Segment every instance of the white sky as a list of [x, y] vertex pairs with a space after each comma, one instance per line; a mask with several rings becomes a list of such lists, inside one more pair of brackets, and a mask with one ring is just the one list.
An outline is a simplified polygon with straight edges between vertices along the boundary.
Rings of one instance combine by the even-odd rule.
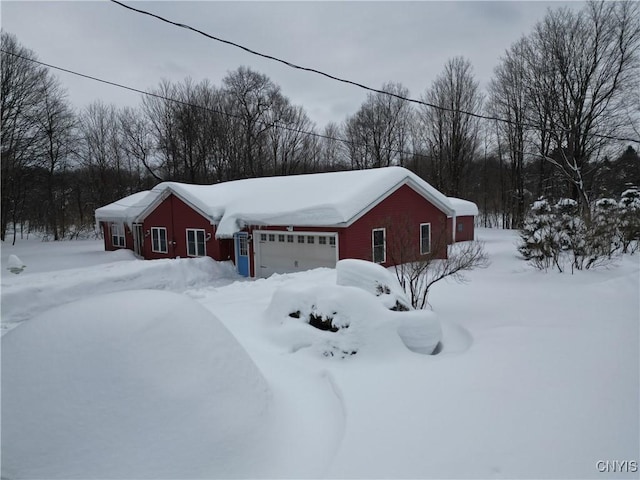
[[[411, 96], [418, 98], [433, 81], [449, 58], [462, 54], [472, 62], [477, 79], [484, 89], [503, 52], [521, 36], [528, 33], [549, 7], [581, 8], [582, 2], [341, 2], [282, 2], [149, 1], [127, 3], [267, 54], [377, 88], [387, 81], [400, 82], [410, 90]], [[355, 113], [366, 97], [364, 90], [291, 68], [125, 9], [107, 1], [2, 1], [0, 8], [2, 29], [13, 33], [23, 45], [35, 51], [41, 61], [143, 90], [155, 87], [162, 78], [178, 82], [189, 76], [198, 81], [207, 78], [218, 87], [225, 75], [243, 65], [266, 74], [294, 104], [302, 105], [319, 128], [331, 121], [341, 122], [349, 115]], [[139, 105], [141, 95], [56, 71], [74, 105], [80, 108], [96, 100], [123, 106]]]

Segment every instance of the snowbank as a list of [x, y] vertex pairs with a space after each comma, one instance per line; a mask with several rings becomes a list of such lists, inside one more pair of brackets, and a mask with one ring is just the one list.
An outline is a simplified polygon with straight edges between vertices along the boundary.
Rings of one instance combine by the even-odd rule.
[[197, 303], [184, 296], [168, 292], [132, 291], [96, 297], [52, 309], [2, 337], [2, 478], [197, 478], [253, 476], [260, 472], [262, 442], [270, 404], [269, 389], [261, 373], [244, 350], [218, 319]]
[[204, 286], [227, 284], [240, 278], [229, 263], [217, 262], [208, 257], [189, 259], [136, 260], [115, 262], [96, 266], [17, 276], [3, 279], [1, 296], [2, 302], [2, 320], [3, 328], [8, 328], [52, 307], [100, 293], [124, 291], [135, 289], [157, 289], [181, 292], [189, 288]]
[[379, 297], [385, 307], [389, 309], [401, 309], [408, 310], [412, 309], [411, 303], [404, 293], [395, 275], [385, 268], [380, 265], [367, 261], [355, 259], [347, 259], [337, 262], [336, 267], [337, 278], [336, 283], [339, 285], [357, 287], [375, 296]]
[[435, 313], [424, 311], [391, 311], [371, 294], [358, 287], [331, 285], [314, 285], [302, 283], [294, 286], [284, 286], [276, 290], [266, 311], [266, 318], [273, 324], [279, 326], [274, 335], [274, 340], [292, 354], [306, 348], [316, 356], [344, 358], [355, 355], [378, 357], [406, 353], [408, 349], [418, 353], [432, 354], [442, 336], [441, 328]]

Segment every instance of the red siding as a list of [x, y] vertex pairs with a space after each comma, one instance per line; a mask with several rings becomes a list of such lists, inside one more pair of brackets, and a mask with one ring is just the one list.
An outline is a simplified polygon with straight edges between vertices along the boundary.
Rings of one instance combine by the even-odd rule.
[[[409, 186], [403, 185], [347, 228], [327, 227], [314, 227], [294, 226], [292, 231], [333, 232], [338, 234], [339, 259], [354, 258], [372, 261], [372, 230], [378, 228], [386, 228], [387, 256], [384, 266], [391, 266], [398, 250], [398, 246], [402, 245], [405, 260], [420, 250], [420, 225], [426, 223], [431, 224], [431, 247], [438, 258], [446, 258], [446, 243], [450, 243], [451, 224], [446, 215]], [[186, 229], [190, 228], [203, 229], [210, 238], [206, 243], [206, 254], [217, 260], [234, 260], [234, 243], [233, 239], [215, 240], [215, 226], [211, 225], [210, 221], [176, 196], [169, 194], [143, 221], [145, 259], [187, 257]], [[150, 231], [151, 227], [163, 227], [167, 229], [168, 250], [166, 254], [152, 252]], [[464, 233], [473, 236], [473, 217], [459, 217], [459, 221], [464, 221]], [[252, 234], [254, 229], [269, 230], [286, 230], [287, 226], [255, 226], [244, 230]], [[105, 235], [105, 249], [114, 250], [108, 228], [102, 224]], [[254, 276], [254, 255], [252, 242], [249, 242], [250, 273]], [[126, 236], [127, 248], [133, 249], [133, 239], [130, 230], [126, 227]]]
[[[144, 219], [143, 228], [145, 235], [144, 243], [145, 259], [188, 257], [187, 252], [186, 229], [191, 228], [205, 230], [205, 234], [210, 237], [206, 244], [206, 255], [218, 260], [228, 260], [228, 247], [222, 248], [220, 244], [215, 238], [215, 227], [211, 225], [210, 221], [201, 215], [176, 196], [170, 195], [164, 200]], [[151, 235], [146, 233], [153, 227], [163, 227], [167, 229], [168, 250], [167, 254], [152, 252]]]
[[372, 261], [372, 230], [378, 228], [386, 228], [386, 234], [387, 252], [385, 266], [393, 266], [392, 249], [398, 255], [405, 249], [401, 254], [406, 258], [419, 251], [420, 245], [420, 225], [424, 223], [431, 223], [431, 238], [432, 250], [435, 249], [437, 258], [446, 258], [447, 253], [446, 244], [446, 229], [447, 219], [446, 215], [409, 186], [404, 185], [382, 201], [339, 235], [339, 259], [354, 258]]
[[[474, 216], [460, 216], [456, 218], [456, 232], [455, 236], [456, 242], [469, 241], [474, 241]], [[459, 225], [462, 225], [462, 231], [459, 230]]]
[[123, 248], [133, 250], [133, 236], [131, 231], [127, 225], [124, 225], [125, 241], [125, 247], [117, 246], [113, 245], [111, 233], [111, 224], [114, 222], [99, 222], [103, 233], [105, 249], [107, 251], [114, 251]]

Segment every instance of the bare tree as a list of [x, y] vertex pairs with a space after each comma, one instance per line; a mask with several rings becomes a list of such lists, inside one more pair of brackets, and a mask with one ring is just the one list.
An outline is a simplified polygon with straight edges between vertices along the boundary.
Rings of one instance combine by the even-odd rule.
[[567, 9], [550, 10], [544, 19], [538, 23], [529, 38], [530, 48], [525, 57], [530, 75], [528, 83], [531, 108], [530, 122], [535, 123], [539, 136], [539, 150], [541, 155], [559, 171], [571, 187], [571, 197], [580, 203], [583, 213], [588, 214], [590, 203], [588, 176], [595, 166], [596, 156], [611, 142], [607, 137], [623, 134], [628, 127], [625, 105], [629, 94], [636, 85], [639, 72], [640, 22], [640, 4], [633, 2], [600, 2], [588, 2], [585, 8], [577, 12]]
[[23, 220], [23, 210], [29, 186], [28, 179], [30, 171], [35, 165], [38, 150], [42, 147], [42, 137], [37, 122], [41, 106], [40, 86], [50, 73], [28, 60], [37, 58], [33, 52], [19, 44], [15, 36], [2, 31], [0, 42], [3, 51], [1, 55], [0, 113], [1, 121], [1, 195], [2, 209], [0, 227], [0, 238], [4, 240], [9, 222], [14, 224], [14, 243], [16, 223]]
[[[413, 110], [408, 102], [399, 98], [381, 93], [368, 94], [366, 100], [357, 112], [346, 120], [344, 129], [345, 137], [349, 144], [349, 155], [352, 168], [359, 168], [384, 167], [392, 165], [403, 165], [409, 155], [405, 153], [411, 145], [411, 126], [413, 119]], [[409, 92], [407, 88], [398, 83], [385, 83], [380, 90], [403, 97], [409, 97]]]
[[522, 226], [526, 210], [524, 169], [527, 146], [529, 141], [526, 122], [528, 117], [527, 90], [527, 70], [525, 56], [527, 48], [527, 39], [522, 39], [510, 48], [494, 71], [494, 76], [489, 86], [489, 95], [488, 110], [494, 116], [508, 120], [508, 122], [496, 122], [496, 133], [498, 144], [498, 155], [501, 162], [505, 153], [508, 163], [509, 186], [503, 206], [507, 221], [502, 223], [508, 228], [518, 228]]
[[[418, 236], [416, 223], [412, 222], [408, 214], [401, 214], [387, 220], [388, 230], [397, 232], [387, 240], [387, 255], [393, 265], [396, 276], [405, 293], [409, 295], [413, 308], [422, 309], [427, 306], [429, 291], [432, 285], [445, 278], [450, 277], [459, 282], [467, 281], [464, 272], [479, 268], [483, 268], [489, 265], [488, 257], [482, 242], [474, 241], [448, 245], [448, 231], [445, 225], [433, 225], [429, 227], [428, 240]], [[442, 258], [444, 252], [447, 258]]]
[[280, 88], [273, 83], [267, 76], [254, 71], [246, 67], [241, 67], [235, 71], [228, 74], [223, 80], [223, 90], [228, 100], [228, 112], [239, 120], [233, 123], [241, 132], [243, 141], [241, 145], [242, 165], [237, 166], [239, 176], [262, 176], [265, 169], [265, 163], [267, 143], [267, 131], [273, 127], [272, 119], [269, 118], [269, 112], [281, 97]]
[[68, 193], [65, 184], [65, 172], [69, 164], [73, 151], [76, 123], [75, 115], [66, 101], [66, 93], [55, 78], [43, 75], [39, 91], [41, 98], [41, 111], [37, 118], [37, 124], [43, 138], [41, 157], [42, 165], [46, 172], [46, 220], [49, 233], [57, 240], [65, 237], [67, 220], [65, 213]]
[[468, 169], [475, 156], [478, 144], [479, 119], [462, 112], [480, 113], [483, 100], [478, 84], [474, 79], [471, 63], [462, 57], [455, 57], [447, 62], [444, 70], [436, 79], [431, 87], [423, 96], [423, 101], [441, 108], [422, 107], [420, 117], [426, 150], [430, 152], [433, 163], [431, 178], [436, 187], [453, 196], [460, 196], [465, 193]]

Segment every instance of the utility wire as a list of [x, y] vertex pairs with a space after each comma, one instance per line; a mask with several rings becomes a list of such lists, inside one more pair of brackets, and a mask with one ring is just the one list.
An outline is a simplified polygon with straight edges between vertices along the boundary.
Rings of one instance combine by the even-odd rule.
[[[197, 109], [241, 120], [244, 120], [241, 116], [228, 112], [183, 101], [156, 93], [143, 90], [75, 71], [37, 60], [2, 49], [0, 49], [0, 52], [43, 66], [87, 79], [148, 96], [175, 103], [180, 105]], [[280, 128], [284, 130], [328, 140], [338, 141], [348, 146], [357, 147], [369, 147], [366, 143], [353, 142], [344, 138], [336, 137], [291, 127], [278, 122], [266, 122], [262, 120], [259, 123], [267, 127]], [[380, 149], [390, 153], [405, 155], [409, 157], [430, 158], [429, 156], [421, 153], [408, 151], [386, 147]], [[637, 142], [637, 140], [632, 140], [617, 138], [612, 138], [616, 140]]]
[[[27, 57], [2, 49], [0, 49], [0, 52], [43, 66], [81, 77], [87, 79], [113, 86], [178, 104], [229, 117], [244, 120], [242, 116], [228, 112], [187, 102], [152, 92], [138, 89], [114, 82], [47, 63]], [[289, 131], [325, 139], [338, 141], [350, 146], [368, 146], [365, 144], [357, 143], [349, 140], [295, 128], [285, 125], [280, 122], [266, 122], [262, 119], [259, 123], [264, 126], [278, 128]], [[408, 155], [412, 155], [426, 158], [426, 155], [389, 148], [383, 148], [383, 150], [393, 153]]]
[[[516, 122], [506, 119], [494, 116], [479, 114], [467, 111], [435, 105], [421, 100], [415, 99], [367, 86], [363, 84], [350, 80], [338, 77], [313, 68], [301, 66], [274, 56], [262, 53], [242, 45], [210, 34], [186, 24], [173, 21], [154, 13], [127, 5], [117, 0], [110, 0], [111, 2], [131, 11], [144, 15], [152, 17], [165, 23], [197, 33], [209, 39], [233, 46], [254, 55], [283, 64], [292, 68], [317, 74], [323, 76], [332, 80], [355, 86], [368, 91], [393, 97], [407, 102], [416, 104], [451, 113], [458, 113], [480, 119], [502, 122], [516, 126]], [[612, 140], [640, 143], [640, 139], [625, 138], [593, 133], [594, 137]], [[522, 123], [521, 126], [527, 128], [537, 130], [537, 125]]]

